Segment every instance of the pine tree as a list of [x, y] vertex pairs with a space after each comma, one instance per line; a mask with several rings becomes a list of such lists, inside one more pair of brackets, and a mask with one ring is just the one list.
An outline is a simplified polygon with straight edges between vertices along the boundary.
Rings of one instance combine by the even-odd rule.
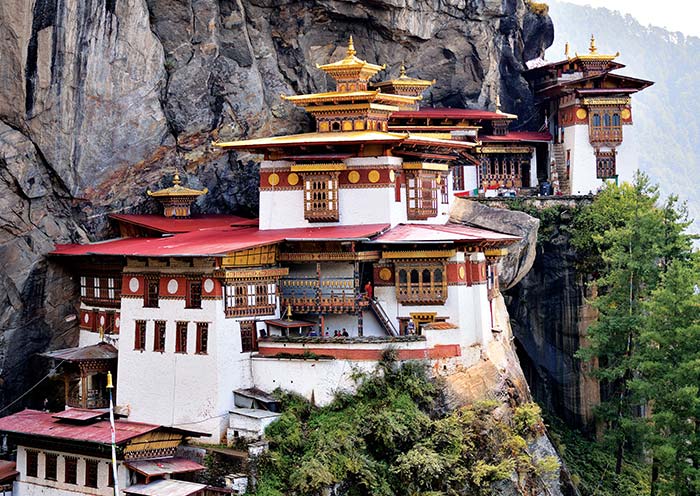
[[597, 359], [598, 369], [594, 372], [600, 381], [603, 400], [597, 413], [607, 427], [606, 436], [614, 444], [616, 455], [616, 475], [621, 473], [626, 448], [644, 448], [643, 442], [631, 442], [645, 439], [645, 425], [639, 420], [640, 404], [629, 388], [636, 374], [636, 356], [640, 335], [647, 318], [644, 303], [658, 285], [664, 271], [673, 260], [687, 258], [691, 251], [691, 238], [683, 233], [688, 224], [683, 209], [678, 207], [676, 199], [672, 197], [660, 206], [658, 188], [652, 185], [644, 174], [636, 173], [633, 184], [611, 185], [602, 191], [590, 207], [584, 210], [577, 222], [573, 242], [579, 251], [585, 251], [593, 262], [587, 268], [595, 272], [599, 295], [593, 303], [599, 312], [599, 320], [588, 329], [589, 348], [580, 350], [579, 356], [585, 360]]

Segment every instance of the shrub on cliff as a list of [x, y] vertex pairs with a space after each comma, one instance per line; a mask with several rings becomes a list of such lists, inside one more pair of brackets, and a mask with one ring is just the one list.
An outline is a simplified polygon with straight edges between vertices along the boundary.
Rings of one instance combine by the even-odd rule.
[[554, 459], [533, 460], [528, 451], [527, 438], [537, 436], [541, 420], [538, 409], [528, 405], [516, 412], [517, 423], [497, 402], [479, 403], [448, 412], [442, 401], [440, 384], [429, 378], [423, 364], [409, 363], [401, 366], [383, 364], [375, 372], [358, 378], [360, 384], [356, 394], [341, 394], [332, 404], [318, 409], [294, 396], [284, 396], [282, 417], [268, 428], [266, 435], [270, 442], [270, 451], [262, 459], [257, 496], [298, 495], [317, 495], [327, 488], [335, 488], [337, 493], [349, 496], [371, 495], [486, 495], [495, 481], [512, 478], [520, 491], [536, 486], [539, 479], [559, 469]]

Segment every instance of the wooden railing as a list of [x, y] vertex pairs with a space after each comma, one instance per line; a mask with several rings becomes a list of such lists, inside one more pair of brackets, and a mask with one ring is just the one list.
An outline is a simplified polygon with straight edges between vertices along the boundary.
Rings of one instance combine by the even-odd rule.
[[593, 127], [589, 127], [589, 138], [591, 142], [614, 143], [621, 143], [623, 140], [622, 126], [618, 127], [601, 127], [597, 128]]
[[352, 313], [362, 306], [366, 306], [367, 302], [359, 296], [355, 289], [355, 283], [353, 278], [309, 278], [288, 278], [280, 280], [280, 285], [283, 311], [291, 306], [293, 312], [306, 313], [310, 312], [337, 313]]

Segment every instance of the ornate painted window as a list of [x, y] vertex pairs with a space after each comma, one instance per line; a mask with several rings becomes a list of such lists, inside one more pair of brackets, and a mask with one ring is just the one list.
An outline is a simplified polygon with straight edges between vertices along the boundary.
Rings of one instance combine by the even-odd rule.
[[122, 279], [117, 275], [109, 275], [107, 276], [84, 276], [80, 277], [80, 287], [81, 301], [88, 305], [107, 307], [117, 307], [120, 305], [121, 289], [120, 284]]
[[153, 352], [165, 352], [166, 332], [166, 321], [155, 321], [154, 326], [154, 337]]
[[225, 310], [227, 317], [243, 317], [248, 316], [271, 315], [275, 313], [277, 304], [277, 283], [273, 280], [260, 280], [258, 281], [243, 281], [234, 283], [230, 283], [225, 286], [226, 303]]
[[153, 308], [157, 308], [159, 305], [159, 277], [150, 277], [146, 279], [146, 289], [144, 297], [144, 307]]
[[187, 352], [188, 326], [188, 322], [176, 322], [176, 343], [175, 352], [178, 353], [186, 354]]
[[427, 262], [402, 262], [396, 264], [396, 289], [397, 301], [403, 304], [416, 305], [443, 304], [447, 298], [447, 288], [446, 265], [441, 262]]
[[240, 326], [242, 353], [256, 351], [258, 350], [257, 331], [255, 321], [241, 321]]
[[602, 107], [598, 107], [595, 112], [590, 114], [589, 129], [589, 137], [591, 142], [618, 143], [622, 141], [622, 129], [619, 109], [612, 107], [608, 108]]
[[146, 347], [146, 321], [142, 320], [137, 320], [135, 323], [135, 333], [134, 350], [144, 351]]
[[438, 202], [437, 196], [438, 190], [437, 175], [433, 172], [419, 170], [406, 172], [407, 215], [409, 220], [424, 220], [436, 216], [438, 212], [437, 208]]
[[617, 177], [616, 168], [616, 154], [615, 150], [605, 152], [601, 151], [596, 151], [596, 164], [597, 178], [604, 179]]
[[310, 222], [337, 222], [339, 218], [338, 191], [338, 173], [324, 173], [320, 174], [305, 175], [304, 180], [304, 218]]
[[209, 324], [206, 322], [198, 322], [196, 325], [197, 336], [196, 345], [196, 354], [208, 354], [208, 336]]
[[202, 283], [200, 278], [196, 280], [188, 280], [187, 283], [186, 304], [186, 308], [195, 309], [201, 309], [202, 293]]

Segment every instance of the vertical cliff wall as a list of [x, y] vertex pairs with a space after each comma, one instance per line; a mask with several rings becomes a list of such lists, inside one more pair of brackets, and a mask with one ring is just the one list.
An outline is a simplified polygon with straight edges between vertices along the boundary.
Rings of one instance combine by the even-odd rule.
[[5, 0], [0, 3], [0, 193], [0, 252], [5, 262], [0, 267], [0, 406], [16, 396], [28, 385], [28, 357], [50, 345], [55, 336], [71, 339], [74, 283], [44, 258], [55, 242], [84, 241], [109, 234], [107, 212], [144, 212], [156, 208], [144, 198], [145, 188], [161, 186], [175, 168], [185, 171], [188, 185], [211, 190], [197, 207], [212, 212], [256, 213], [257, 205], [257, 172], [249, 157], [224, 154], [209, 147], [211, 139], [271, 135], [302, 131], [309, 123], [306, 116], [280, 100], [279, 95], [324, 90], [331, 84], [314, 65], [340, 57], [346, 40], [352, 33], [359, 56], [388, 65], [385, 75], [394, 76], [404, 60], [411, 74], [439, 81], [424, 99], [425, 105], [492, 107], [498, 93], [506, 111], [522, 113], [527, 122], [533, 98], [520, 74], [524, 61], [541, 54], [554, 38], [550, 18], [531, 13], [523, 0], [373, 1], [313, 0], [285, 2], [270, 0]]

